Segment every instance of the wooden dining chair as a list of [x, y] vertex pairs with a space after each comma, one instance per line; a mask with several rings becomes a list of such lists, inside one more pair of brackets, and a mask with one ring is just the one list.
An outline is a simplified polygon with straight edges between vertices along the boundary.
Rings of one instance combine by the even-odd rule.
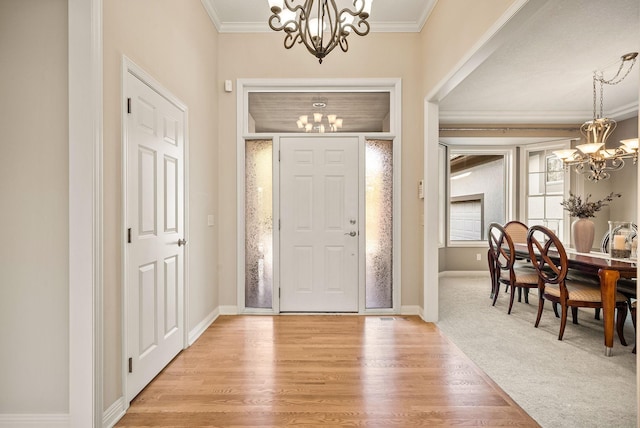
[[496, 276], [496, 263], [495, 259], [496, 257], [491, 246], [490, 246], [487, 252], [487, 260], [488, 264], [491, 283], [491, 287], [490, 298], [493, 299], [495, 294], [499, 292], [499, 283]]
[[505, 230], [509, 235], [514, 244], [527, 244], [528, 225], [516, 220], [508, 221], [504, 226]]
[[516, 255], [513, 241], [503, 226], [497, 223], [490, 223], [488, 232], [489, 248], [493, 258], [494, 264], [494, 271], [492, 278], [494, 285], [493, 301], [491, 305], [495, 305], [499, 294], [500, 283], [510, 286], [510, 297], [508, 310], [508, 314], [511, 314], [516, 288], [520, 293], [522, 289], [538, 288], [538, 279], [535, 271], [516, 269]]
[[[568, 260], [565, 248], [557, 236], [550, 230], [544, 226], [536, 225], [530, 228], [527, 237], [529, 255], [537, 273], [538, 278], [539, 302], [535, 328], [539, 325], [544, 306], [545, 300], [558, 303], [561, 308], [561, 322], [558, 340], [562, 340], [566, 325], [567, 313], [570, 307], [572, 312], [573, 323], [577, 324], [577, 312], [579, 307], [596, 308], [602, 308], [601, 292], [599, 287], [587, 282], [567, 279], [568, 265]], [[618, 292], [616, 298], [617, 319], [616, 328], [621, 344], [627, 346], [623, 334], [623, 328], [627, 312], [627, 298], [622, 294]]]
[[[513, 220], [508, 222], [504, 226], [504, 228], [514, 244], [520, 244], [527, 245], [527, 240], [528, 226], [520, 221]], [[514, 268], [519, 270], [524, 269], [530, 269], [534, 271], [533, 266], [528, 259], [524, 259], [520, 257], [516, 256], [516, 263]], [[525, 303], [529, 303], [528, 299], [529, 293], [529, 288], [518, 288], [518, 302], [522, 302], [522, 293], [524, 290]]]

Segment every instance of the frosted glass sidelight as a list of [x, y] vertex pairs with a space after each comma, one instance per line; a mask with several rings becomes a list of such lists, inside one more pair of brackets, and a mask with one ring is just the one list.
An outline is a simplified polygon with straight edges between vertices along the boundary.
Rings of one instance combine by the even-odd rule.
[[272, 308], [273, 264], [273, 219], [272, 196], [273, 181], [272, 172], [272, 149], [273, 145], [271, 140], [247, 140], [245, 147], [245, 290], [245, 308]]
[[367, 309], [393, 308], [392, 294], [393, 288], [392, 267], [393, 197], [393, 160], [392, 156], [393, 142], [380, 140], [367, 140], [366, 145], [365, 163], [366, 207], [366, 232], [365, 236], [366, 246], [366, 260], [365, 297]]

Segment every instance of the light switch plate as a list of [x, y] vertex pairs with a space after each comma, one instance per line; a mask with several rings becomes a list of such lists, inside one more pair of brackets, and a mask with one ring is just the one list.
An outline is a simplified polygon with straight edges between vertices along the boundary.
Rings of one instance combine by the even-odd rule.
[[207, 222], [208, 226], [214, 226], [214, 215], [208, 215], [207, 218]]

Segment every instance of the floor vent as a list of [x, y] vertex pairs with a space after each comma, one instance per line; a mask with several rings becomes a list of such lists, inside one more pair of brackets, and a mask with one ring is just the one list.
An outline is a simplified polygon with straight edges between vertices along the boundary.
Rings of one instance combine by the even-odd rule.
[[395, 319], [395, 317], [380, 317], [380, 320], [383, 321], [394, 321]]

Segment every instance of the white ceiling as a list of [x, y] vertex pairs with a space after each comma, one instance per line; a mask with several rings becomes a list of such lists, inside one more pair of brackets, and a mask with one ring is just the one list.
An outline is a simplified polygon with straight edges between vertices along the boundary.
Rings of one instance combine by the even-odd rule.
[[[612, 77], [617, 70], [621, 54], [640, 51], [640, 0], [529, 0], [520, 17], [507, 24], [495, 41], [490, 55], [477, 61], [479, 65], [458, 84], [447, 92], [440, 101], [441, 123], [581, 123], [591, 118], [593, 113], [592, 80], [593, 70], [604, 71], [606, 79]], [[252, 31], [270, 31], [266, 23], [270, 14], [267, 0], [202, 0], [219, 32]], [[420, 31], [433, 7], [436, 0], [375, 0], [370, 17], [371, 31]], [[636, 64], [632, 73], [621, 84], [604, 87], [604, 115], [617, 120], [622, 120], [637, 115], [640, 74], [640, 64]]]
[[[441, 122], [450, 123], [462, 122], [481, 123], [581, 123], [593, 116], [593, 96], [592, 92], [593, 70], [604, 71], [604, 78], [614, 77], [623, 54], [640, 50], [639, 0], [549, 0], [530, 17], [520, 26], [506, 30], [509, 34], [496, 50], [440, 102]], [[638, 86], [640, 74], [640, 65], [636, 64], [631, 74], [621, 84], [604, 86], [604, 115], [619, 120], [638, 115]]]

